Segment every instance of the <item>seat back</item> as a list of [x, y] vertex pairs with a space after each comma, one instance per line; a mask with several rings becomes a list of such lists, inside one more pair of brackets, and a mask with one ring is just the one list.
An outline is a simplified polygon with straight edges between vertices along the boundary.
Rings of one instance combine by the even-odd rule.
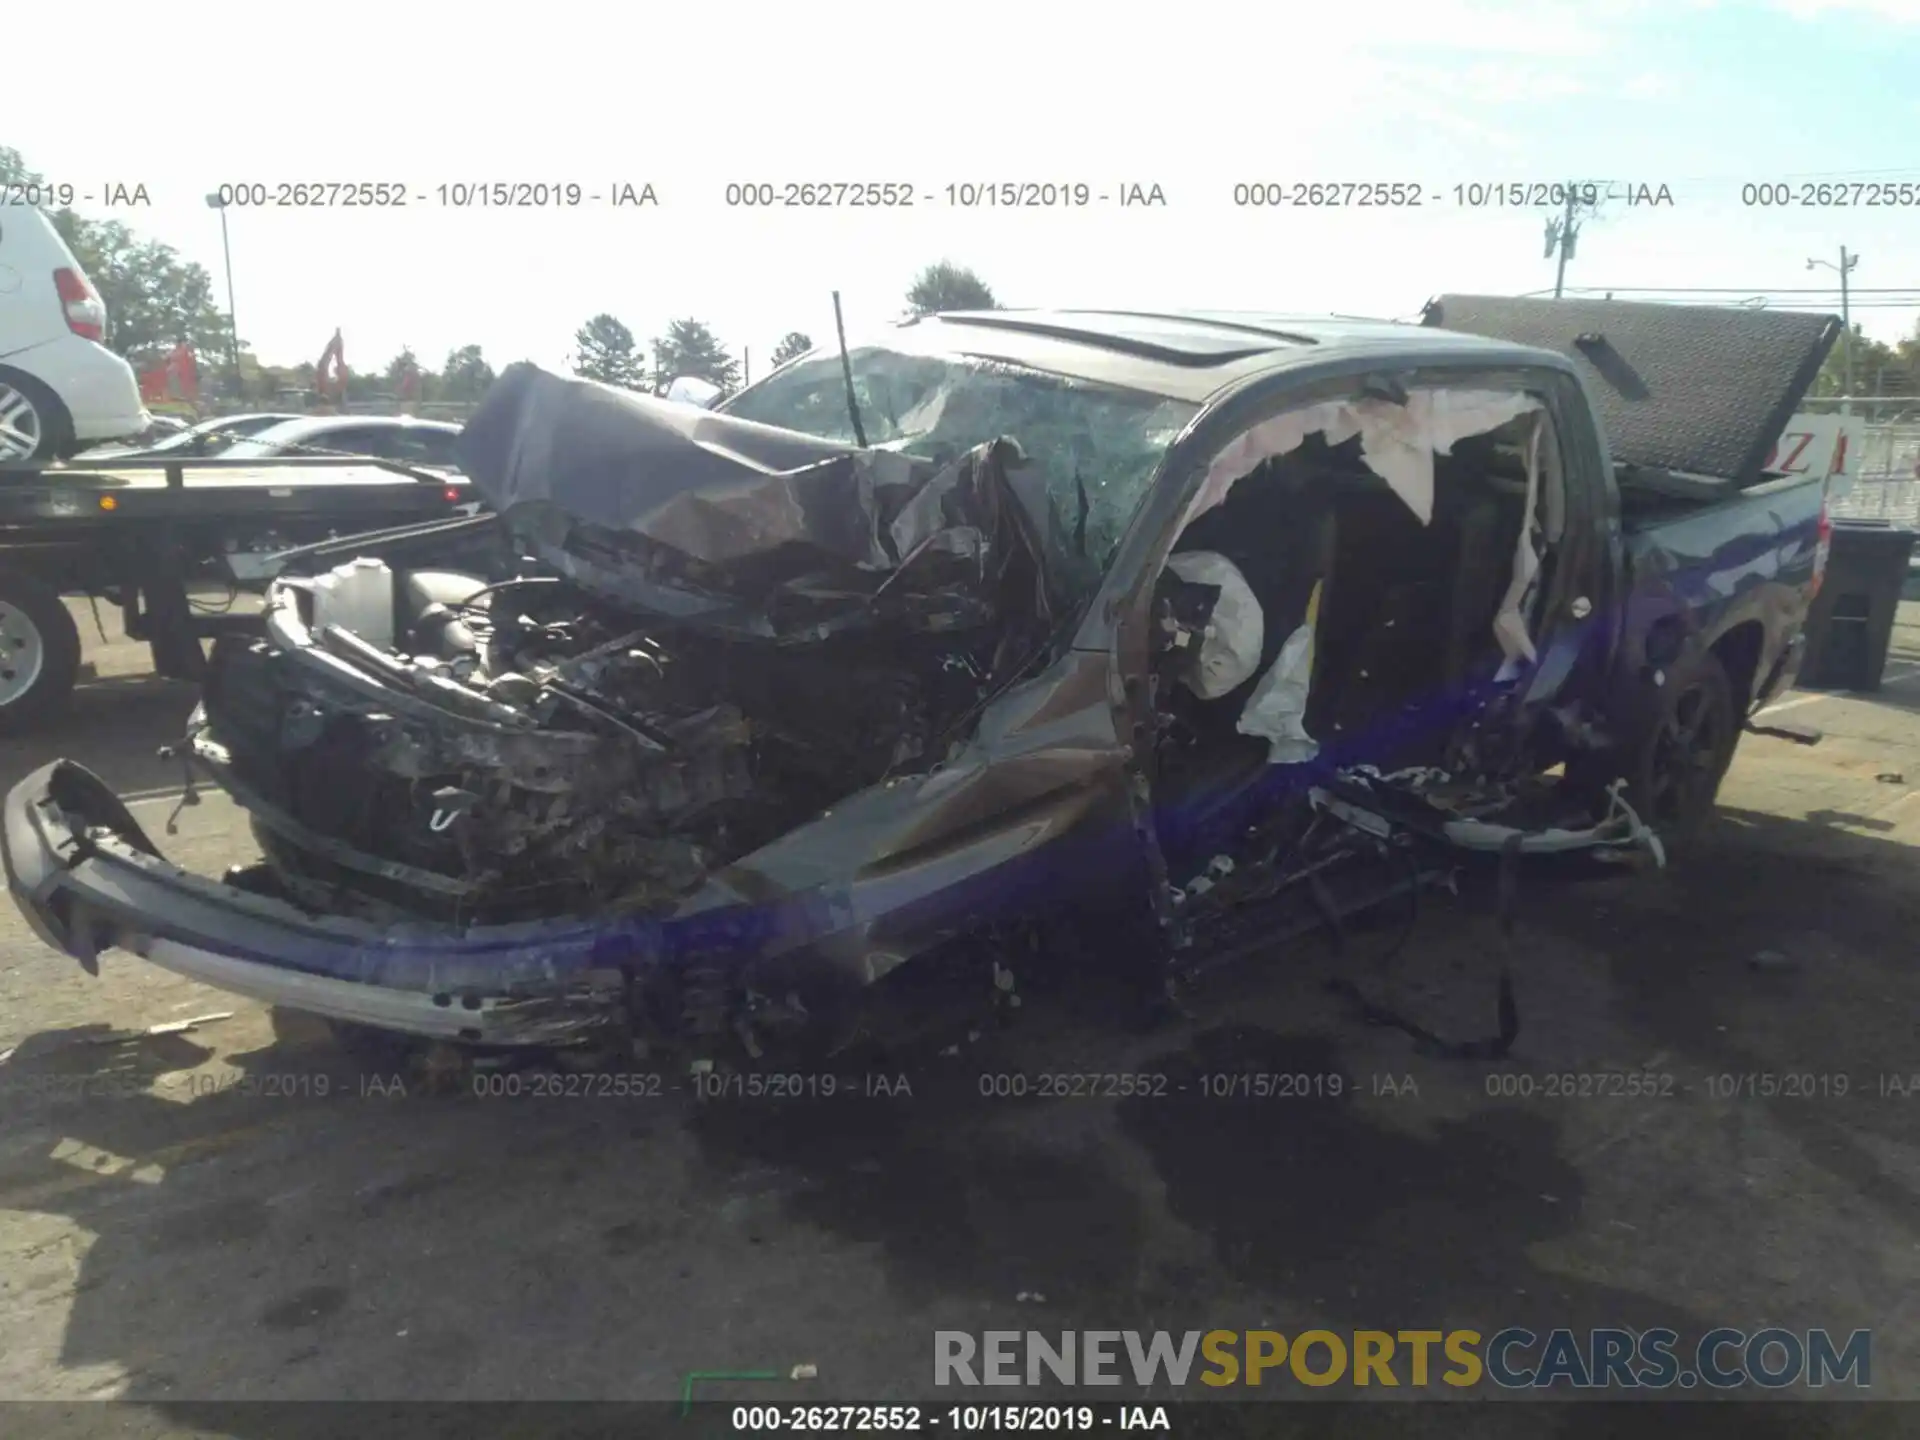
[[1416, 730], [1445, 728], [1457, 698], [1476, 680], [1493, 650], [1491, 623], [1509, 579], [1520, 503], [1506, 500], [1444, 462], [1436, 481], [1436, 510], [1426, 526], [1388, 488], [1352, 476], [1336, 508], [1331, 584], [1325, 597], [1307, 725], [1308, 732], [1329, 743], [1379, 731], [1384, 722], [1411, 713]]

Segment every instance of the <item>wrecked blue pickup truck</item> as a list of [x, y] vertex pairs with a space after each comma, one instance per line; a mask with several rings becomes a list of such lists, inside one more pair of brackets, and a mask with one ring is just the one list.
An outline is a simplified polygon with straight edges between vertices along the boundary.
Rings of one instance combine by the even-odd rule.
[[1581, 851], [1658, 863], [1708, 815], [1748, 715], [1788, 683], [1827, 545], [1824, 484], [1761, 469], [1839, 331], [1836, 319], [1751, 311], [1442, 296], [1415, 325], [1224, 315], [1013, 311], [931, 317], [792, 362], [710, 411], [514, 366], [463, 432], [462, 464], [493, 512], [308, 547], [290, 559], [268, 597], [264, 636], [221, 639], [190, 731], [189, 761], [249, 813], [263, 858], [216, 881], [176, 869], [97, 776], [61, 760], [21, 780], [4, 805], [9, 890], [40, 936], [90, 969], [113, 947], [220, 987], [355, 1025], [482, 1046], [557, 1045], [630, 1035], [756, 1055], [855, 1037], [904, 976], [937, 971], [992, 993], [1048, 952], [1034, 937], [1118, 923], [1168, 982], [1311, 925], [1347, 916], [1469, 857]]

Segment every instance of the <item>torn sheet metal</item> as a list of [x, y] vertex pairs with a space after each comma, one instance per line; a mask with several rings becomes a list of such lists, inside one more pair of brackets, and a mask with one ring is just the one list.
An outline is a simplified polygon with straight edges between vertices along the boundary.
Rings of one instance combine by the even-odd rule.
[[525, 363], [508, 368], [465, 427], [458, 446], [464, 472], [533, 553], [576, 582], [620, 602], [741, 633], [789, 639], [813, 638], [888, 612], [918, 617], [923, 629], [959, 628], [1013, 608], [1012, 618], [1047, 618], [1039, 548], [1007, 476], [1025, 459], [1010, 439], [979, 446], [942, 467], [897, 453], [861, 449], [585, 381], [556, 377]]
[[[1276, 416], [1244, 432], [1216, 456], [1186, 517], [1186, 525], [1224, 500], [1234, 485], [1265, 461], [1292, 452], [1317, 432], [1332, 446], [1360, 436], [1363, 460], [1425, 524], [1431, 522], [1434, 503], [1434, 459], [1463, 439], [1491, 432], [1526, 414], [1535, 417], [1523, 447], [1526, 476], [1524, 514], [1510, 583], [1497, 612], [1492, 631], [1505, 659], [1498, 678], [1508, 680], [1537, 656], [1526, 618], [1533, 605], [1541, 563], [1542, 532], [1555, 537], [1564, 521], [1562, 495], [1543, 496], [1541, 480], [1546, 428], [1544, 407], [1534, 397], [1518, 392], [1427, 388], [1411, 391], [1404, 405], [1371, 397], [1326, 402]], [[1319, 591], [1317, 586], [1304, 624], [1291, 634], [1259, 682], [1236, 725], [1240, 732], [1269, 740], [1269, 764], [1303, 763], [1316, 757], [1319, 747], [1304, 727], [1314, 656], [1314, 628]]]
[[1360, 436], [1363, 461], [1399, 495], [1425, 525], [1433, 513], [1434, 456], [1448, 454], [1459, 440], [1491, 431], [1522, 415], [1541, 409], [1539, 400], [1519, 392], [1424, 387], [1410, 392], [1404, 405], [1373, 397], [1334, 400], [1278, 415], [1243, 432], [1215, 457], [1186, 517], [1186, 524], [1225, 500], [1233, 485], [1265, 461], [1297, 450], [1310, 434], [1321, 433], [1330, 447]]
[[1253, 676], [1258, 669], [1264, 643], [1264, 620], [1261, 606], [1239, 567], [1226, 557], [1211, 551], [1190, 551], [1171, 556], [1167, 567], [1186, 583], [1216, 587], [1219, 591], [1196, 661], [1183, 679], [1199, 699], [1210, 700], [1227, 695]]
[[1607, 788], [1608, 810], [1600, 821], [1577, 829], [1558, 824], [1515, 824], [1505, 817], [1506, 805], [1495, 791], [1483, 791], [1440, 770], [1422, 766], [1389, 773], [1364, 765], [1341, 770], [1335, 780], [1397, 804], [1374, 809], [1316, 787], [1309, 791], [1310, 803], [1345, 823], [1382, 840], [1391, 837], [1398, 824], [1413, 823], [1416, 830], [1464, 849], [1489, 853], [1535, 855], [1598, 851], [1645, 850], [1659, 867], [1666, 864], [1665, 846], [1625, 797], [1626, 780], [1617, 779]]

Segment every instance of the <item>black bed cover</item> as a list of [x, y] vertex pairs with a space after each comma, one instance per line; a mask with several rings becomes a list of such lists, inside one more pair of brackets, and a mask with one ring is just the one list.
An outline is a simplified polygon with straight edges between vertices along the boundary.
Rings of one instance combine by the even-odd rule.
[[1750, 309], [1585, 299], [1569, 300], [1445, 294], [1428, 303], [1423, 319], [1426, 325], [1558, 351], [1576, 360], [1614, 460], [1626, 465], [1747, 484], [1760, 477], [1766, 459], [1815, 379], [1842, 328], [1837, 316]]

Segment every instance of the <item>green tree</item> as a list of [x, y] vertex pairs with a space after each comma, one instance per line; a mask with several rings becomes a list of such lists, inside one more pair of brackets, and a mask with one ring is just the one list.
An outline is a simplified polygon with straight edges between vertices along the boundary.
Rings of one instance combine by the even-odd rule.
[[1920, 321], [1916, 321], [1913, 331], [1898, 342], [1894, 348], [1902, 383], [1905, 387], [1903, 394], [1920, 396]]
[[493, 383], [496, 377], [494, 370], [483, 358], [481, 347], [476, 343], [450, 350], [442, 372], [438, 398], [455, 402], [477, 401]]
[[646, 388], [645, 364], [632, 331], [611, 314], [602, 313], [593, 317], [575, 333], [576, 353], [573, 366], [574, 373], [585, 378], [633, 389]]
[[384, 371], [386, 382], [391, 386], [397, 386], [405, 373], [410, 369], [419, 370], [418, 360], [411, 348], [403, 346], [402, 351], [389, 362]]
[[909, 316], [921, 316], [949, 311], [991, 310], [1001, 308], [989, 286], [972, 270], [944, 259], [924, 268], [915, 279], [906, 296]]
[[652, 344], [655, 389], [662, 390], [674, 379], [685, 376], [699, 377], [715, 385], [726, 395], [738, 388], [740, 377], [739, 366], [705, 324], [695, 319], [671, 321], [665, 336], [655, 338]]
[[[108, 346], [138, 363], [148, 362], [183, 341], [190, 346], [203, 366], [225, 367], [229, 357], [229, 319], [215, 302], [212, 278], [199, 264], [184, 261], [171, 246], [140, 238], [122, 223], [91, 221], [68, 208], [50, 213], [54, 225], [96, 287], [108, 312]], [[0, 183], [31, 184], [43, 181], [14, 147], [0, 147]]]
[[776, 346], [772, 355], [772, 364], [776, 368], [814, 348], [811, 338], [802, 332], [793, 331], [787, 333]]
[[[1864, 335], [1856, 322], [1851, 337], [1851, 361], [1854, 392], [1859, 395], [1879, 394], [1881, 386], [1906, 370], [1896, 349]], [[1813, 391], [1817, 396], [1837, 396], [1844, 393], [1848, 347], [1846, 336], [1837, 339], [1817, 377]]]
[[[1853, 393], [1866, 396], [1920, 397], [1920, 323], [1916, 323], [1913, 331], [1889, 346], [1868, 340], [1865, 354], [1856, 338]], [[1828, 367], [1836, 366], [1839, 362], [1830, 358]]]
[[130, 358], [149, 356], [185, 342], [203, 364], [224, 365], [228, 357], [228, 318], [215, 303], [212, 277], [199, 264], [183, 262], [170, 245], [141, 240], [121, 222], [94, 222], [63, 209], [53, 220], [100, 294], [109, 318], [108, 344]]

